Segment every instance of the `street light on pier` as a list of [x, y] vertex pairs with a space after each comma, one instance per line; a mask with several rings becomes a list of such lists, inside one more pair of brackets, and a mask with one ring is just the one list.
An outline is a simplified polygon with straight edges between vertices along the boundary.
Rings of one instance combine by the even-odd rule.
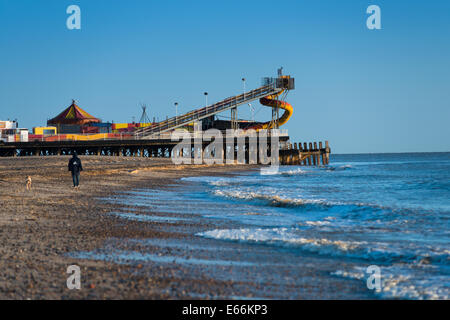
[[204, 92], [205, 98], [205, 107], [209, 106], [208, 105], [208, 92]]
[[178, 113], [178, 102], [176, 102], [174, 103], [176, 110], [176, 124], [178, 121], [177, 122]]
[[255, 122], [255, 110], [251, 103], [248, 103], [248, 105], [252, 113], [252, 121]]

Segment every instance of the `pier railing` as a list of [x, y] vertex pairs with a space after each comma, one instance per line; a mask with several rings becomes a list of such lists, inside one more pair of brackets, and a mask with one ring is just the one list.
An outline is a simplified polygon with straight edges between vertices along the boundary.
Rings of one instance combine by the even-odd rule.
[[190, 112], [180, 116], [176, 116], [150, 126], [139, 129], [134, 134], [141, 139], [146, 139], [152, 135], [159, 135], [165, 132], [187, 125], [191, 123], [211, 116], [236, 107], [240, 105], [245, 104], [257, 99], [280, 92], [283, 88], [278, 88], [276, 82], [270, 82], [268, 84], [256, 89], [225, 99], [221, 101]]
[[[112, 134], [110, 133], [106, 134], [68, 134], [46, 135], [35, 137], [31, 136], [27, 142], [52, 142], [75, 141], [103, 141], [116, 140], [121, 141], [140, 140], [144, 140], [144, 135], [138, 134], [120, 133]], [[145, 134], [145, 140], [171, 140], [173, 135], [182, 132], [184, 136], [194, 138], [199, 136], [199, 134], [206, 133], [207, 131], [190, 132], [189, 131], [178, 131], [174, 131], [155, 134]], [[288, 133], [287, 129], [278, 129], [278, 136], [288, 137]], [[244, 131], [240, 130], [233, 131], [234, 136], [244, 135], [248, 134]], [[220, 130], [224, 137], [228, 134], [227, 130]]]

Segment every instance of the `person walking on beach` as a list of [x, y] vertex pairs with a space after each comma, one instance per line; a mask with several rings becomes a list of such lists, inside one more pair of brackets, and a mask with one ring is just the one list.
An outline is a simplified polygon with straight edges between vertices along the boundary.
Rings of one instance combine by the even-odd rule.
[[76, 152], [74, 150], [72, 158], [69, 160], [68, 169], [72, 173], [72, 177], [74, 186], [74, 188], [78, 188], [79, 187], [80, 173], [83, 169], [82, 166], [81, 161], [78, 157]]

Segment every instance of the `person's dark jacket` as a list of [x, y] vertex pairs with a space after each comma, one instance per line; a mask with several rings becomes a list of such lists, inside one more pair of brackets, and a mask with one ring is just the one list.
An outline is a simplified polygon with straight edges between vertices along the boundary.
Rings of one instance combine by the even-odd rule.
[[68, 168], [68, 170], [72, 172], [72, 174], [76, 174], [83, 170], [82, 166], [81, 161], [77, 156], [73, 156], [69, 161]]

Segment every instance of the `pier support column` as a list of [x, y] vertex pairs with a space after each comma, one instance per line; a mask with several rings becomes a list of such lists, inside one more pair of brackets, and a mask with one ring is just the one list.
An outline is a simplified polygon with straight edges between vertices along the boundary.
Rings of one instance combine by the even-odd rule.
[[308, 165], [311, 166], [312, 164], [312, 155], [313, 147], [311, 142], [309, 142], [309, 150]]
[[245, 151], [245, 164], [250, 164], [251, 155], [250, 144], [250, 138], [247, 138], [246, 136], [244, 145]]
[[293, 160], [293, 164], [298, 165], [299, 163], [299, 153], [297, 145], [297, 143], [294, 143], [294, 152], [292, 162]]
[[302, 165], [303, 164], [302, 161], [303, 153], [302, 153], [303, 151], [302, 144], [300, 141], [298, 144], [299, 151], [298, 156], [298, 165]]
[[306, 167], [307, 163], [307, 155], [308, 149], [307, 144], [305, 141], [303, 145], [303, 150], [305, 153], [303, 156], [303, 165], [305, 165]]
[[318, 143], [314, 142], [314, 146], [313, 149], [314, 147], [313, 161], [313, 165], [316, 166], [318, 165], [317, 160], [317, 144]]
[[319, 162], [320, 160], [322, 165], [326, 164], [324, 162], [324, 155], [322, 142], [320, 140], [319, 145], [320, 156], [319, 160]]
[[222, 155], [223, 163], [225, 164], [227, 160], [228, 156], [227, 150], [227, 146], [226, 139], [224, 139], [223, 147], [222, 151]]
[[329, 156], [331, 151], [329, 147], [329, 142], [327, 141], [325, 141], [325, 147], [326, 151], [325, 149], [326, 153], [325, 157], [326, 159], [326, 165], [330, 164], [329, 163]]

